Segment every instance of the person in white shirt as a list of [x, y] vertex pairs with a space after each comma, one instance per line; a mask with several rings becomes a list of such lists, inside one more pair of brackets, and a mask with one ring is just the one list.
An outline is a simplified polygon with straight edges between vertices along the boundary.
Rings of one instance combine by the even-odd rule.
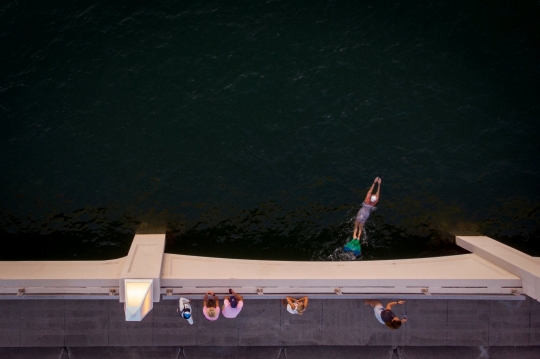
[[229, 318], [235, 318], [240, 312], [242, 310], [244, 301], [242, 296], [238, 294], [233, 290], [229, 288], [229, 293], [233, 295], [224, 297], [224, 304], [221, 312], [224, 317]]
[[304, 297], [299, 299], [295, 299], [291, 297], [286, 297], [286, 300], [282, 300], [282, 304], [286, 307], [288, 312], [292, 314], [297, 314], [302, 315], [306, 308], [307, 308], [308, 302], [308, 297]]
[[192, 312], [191, 307], [191, 301], [183, 297], [179, 298], [179, 302], [177, 310], [178, 315], [182, 317], [187, 320], [189, 324], [193, 324]]

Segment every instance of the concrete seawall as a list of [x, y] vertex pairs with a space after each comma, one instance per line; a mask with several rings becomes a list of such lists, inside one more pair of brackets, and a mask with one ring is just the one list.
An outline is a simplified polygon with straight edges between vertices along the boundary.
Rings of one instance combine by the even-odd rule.
[[52, 262], [0, 262], [0, 299], [18, 296], [65, 296], [100, 299], [109, 295], [118, 296], [121, 303], [125, 301], [126, 280], [145, 280], [152, 283], [151, 300], [159, 303], [162, 294], [173, 295], [200, 295], [208, 291], [220, 292], [223, 288], [234, 287], [241, 295], [281, 296], [288, 294], [317, 296], [328, 295], [334, 296], [345, 295], [364, 298], [368, 295], [400, 295], [404, 298], [422, 295], [446, 295], [491, 296], [495, 299], [512, 299], [514, 295], [526, 294], [536, 299], [540, 296], [540, 261], [486, 237], [457, 237], [457, 243], [471, 250], [472, 254], [432, 258], [374, 261], [330, 262], [296, 262], [241, 260], [178, 255], [163, 253], [165, 235], [136, 235], [127, 257], [108, 261]]
[[[405, 350], [408, 358], [460, 357], [467, 358], [533, 358], [540, 343], [540, 304], [535, 298], [539, 289], [540, 261], [485, 237], [458, 237], [457, 242], [473, 253], [459, 256], [391, 261], [341, 262], [297, 262], [251, 261], [183, 256], [163, 253], [164, 236], [136, 237], [129, 256], [111, 261], [81, 262], [0, 262], [0, 357], [33, 358], [31, 348], [42, 348], [41, 357], [50, 352], [56, 358], [126, 357], [193, 358], [296, 358], [356, 358], [360, 352], [371, 358], [388, 358], [390, 354], [401, 355]], [[215, 322], [206, 321], [202, 314], [202, 294], [210, 289], [222, 298], [230, 286], [243, 295], [247, 302], [237, 319], [220, 318]], [[153, 307], [141, 321], [126, 321], [124, 280], [140, 278], [153, 281], [152, 294]], [[390, 330], [375, 319], [372, 308], [364, 305], [363, 298], [379, 298], [385, 303], [391, 300], [406, 299], [406, 305], [394, 307], [396, 314], [406, 313], [410, 320], [398, 330]], [[289, 315], [278, 299], [287, 295], [309, 295], [309, 306], [304, 315]], [[179, 295], [193, 300], [194, 325], [190, 325], [175, 314]]]

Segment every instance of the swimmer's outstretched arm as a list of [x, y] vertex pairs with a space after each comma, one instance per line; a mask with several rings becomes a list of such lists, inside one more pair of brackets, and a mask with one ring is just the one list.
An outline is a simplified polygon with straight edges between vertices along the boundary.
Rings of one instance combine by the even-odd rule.
[[391, 310], [392, 306], [393, 306], [397, 304], [405, 304], [405, 301], [401, 300], [400, 301], [390, 302], [387, 304], [386, 308], [387, 310]]
[[376, 201], [375, 205], [379, 202], [380, 198], [380, 194], [378, 193], [380, 193], [381, 183], [381, 179], [382, 178], [378, 177], [378, 182], [377, 193], [374, 195], [377, 197], [377, 201]]
[[364, 202], [367, 204], [369, 204], [371, 195], [375, 185], [377, 182], [379, 178], [380, 177], [376, 177], [366, 196]]

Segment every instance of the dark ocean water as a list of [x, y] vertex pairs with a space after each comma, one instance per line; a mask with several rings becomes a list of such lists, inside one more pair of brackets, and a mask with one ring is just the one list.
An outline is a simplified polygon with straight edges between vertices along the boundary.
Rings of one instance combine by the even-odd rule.
[[533, 255], [540, 255], [539, 121], [540, 117], [540, 3], [536, 1], [324, 1], [144, 2], [77, 1], [33, 2], [8, 0], [0, 3], [0, 168], [0, 260], [43, 259], [110, 259], [126, 254], [135, 231], [166, 227], [168, 252], [238, 258], [300, 260], [348, 260], [340, 249], [351, 236], [353, 219], [374, 177], [382, 176], [381, 200], [368, 225], [362, 259], [408, 258], [463, 253], [452, 242], [452, 234], [486, 234]]

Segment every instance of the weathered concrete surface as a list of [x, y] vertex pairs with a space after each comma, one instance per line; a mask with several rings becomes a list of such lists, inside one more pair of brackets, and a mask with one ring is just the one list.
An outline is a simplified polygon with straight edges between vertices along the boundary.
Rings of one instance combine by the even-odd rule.
[[66, 350], [62, 347], [41, 347], [39, 348], [0, 348], [0, 358], [19, 359], [32, 359], [36, 358], [45, 359], [63, 359], [63, 352]]
[[359, 358], [382, 359], [475, 359], [481, 358], [488, 359], [537, 359], [540, 347], [519, 347], [514, 346], [492, 347], [473, 346], [467, 347], [446, 346], [440, 347], [396, 347], [342, 346], [319, 346], [267, 347], [263, 346], [249, 347], [210, 346], [206, 347], [86, 347], [48, 348], [0, 348], [0, 358], [19, 359], [98, 359], [179, 359], [183, 358], [196, 359], [325, 359], [355, 359]]
[[227, 319], [222, 316], [215, 322], [206, 321], [202, 313], [202, 301], [193, 301], [194, 325], [190, 325], [176, 315], [176, 301], [163, 301], [154, 304], [154, 309], [140, 322], [125, 322], [123, 303], [108, 300], [0, 300], [0, 347], [128, 347], [132, 346], [159, 347], [224, 347], [333, 346], [398, 346], [413, 347], [436, 346], [540, 346], [540, 303], [528, 298], [522, 301], [410, 300], [404, 305], [395, 307], [396, 314], [408, 313], [409, 321], [398, 330], [390, 330], [375, 319], [372, 308], [364, 305], [363, 300], [346, 299], [340, 300], [310, 300], [308, 308], [303, 316], [289, 314], [278, 300], [250, 300], [246, 302], [243, 310], [236, 319]]

